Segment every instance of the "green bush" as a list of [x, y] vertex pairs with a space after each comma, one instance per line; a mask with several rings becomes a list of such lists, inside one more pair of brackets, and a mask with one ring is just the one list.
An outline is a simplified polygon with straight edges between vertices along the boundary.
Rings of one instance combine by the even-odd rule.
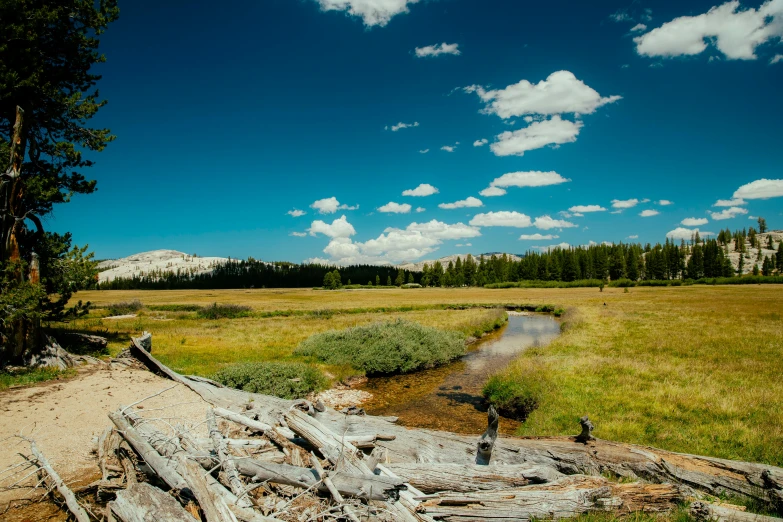
[[232, 304], [223, 304], [213, 303], [213, 305], [201, 308], [197, 312], [197, 317], [205, 319], [239, 318], [249, 316], [252, 311], [252, 308], [248, 306]]
[[524, 379], [515, 378], [513, 374], [506, 374], [493, 375], [483, 388], [483, 395], [488, 402], [496, 407], [497, 411], [503, 416], [521, 421], [525, 420], [539, 405], [541, 398], [540, 390], [534, 383]]
[[348, 365], [370, 374], [384, 374], [405, 373], [446, 363], [463, 355], [466, 350], [463, 336], [455, 332], [449, 332], [399, 319], [392, 322], [379, 322], [338, 331], [332, 331], [316, 334], [303, 341], [295, 351], [297, 355], [310, 356], [324, 363], [336, 365]]
[[249, 392], [275, 396], [286, 399], [296, 399], [305, 397], [312, 392], [322, 390], [328, 385], [328, 381], [322, 373], [317, 369], [304, 363], [268, 362], [254, 362], [231, 365], [217, 372], [212, 379], [226, 386]]
[[115, 303], [111, 304], [106, 307], [108, 310], [111, 316], [123, 315], [127, 315], [136, 313], [141, 310], [144, 306], [142, 302], [138, 300], [131, 301], [127, 301]]

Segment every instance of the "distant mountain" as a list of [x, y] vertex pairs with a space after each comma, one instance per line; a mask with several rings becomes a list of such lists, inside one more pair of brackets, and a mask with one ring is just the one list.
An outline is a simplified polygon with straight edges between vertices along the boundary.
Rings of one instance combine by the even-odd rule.
[[[470, 255], [477, 261], [482, 255], [487, 259], [494, 255], [499, 257], [505, 254], [501, 252], [492, 252], [490, 253], [476, 254], [459, 254], [448, 256], [433, 260], [424, 260], [416, 262], [397, 265], [399, 268], [415, 272], [422, 272], [424, 264], [432, 265], [438, 260], [444, 267], [447, 267], [449, 262], [455, 263], [458, 258], [463, 261]], [[523, 257], [518, 255], [505, 253], [511, 260], [518, 261]]]
[[182, 272], [186, 271], [195, 274], [210, 272], [217, 265], [228, 262], [229, 258], [215, 257], [200, 257], [173, 250], [156, 250], [135, 254], [121, 259], [105, 260], [98, 264], [99, 274], [99, 279], [101, 283], [118, 279], [129, 279], [135, 276], [144, 276], [157, 271], [162, 273], [169, 272], [176, 273], [178, 269]]

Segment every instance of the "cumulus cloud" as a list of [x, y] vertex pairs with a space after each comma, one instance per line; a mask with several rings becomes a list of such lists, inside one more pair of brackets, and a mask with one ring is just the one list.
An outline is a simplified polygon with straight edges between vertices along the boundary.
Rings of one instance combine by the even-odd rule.
[[608, 210], [600, 205], [578, 205], [568, 208], [571, 213], [581, 214], [585, 213], [598, 212], [602, 212]]
[[533, 246], [532, 248], [544, 251], [549, 251], [557, 249], [561, 249], [565, 250], [570, 248], [570, 244], [566, 242], [563, 242], [555, 245], [541, 246]]
[[615, 199], [611, 201], [613, 208], [618, 209], [625, 209], [632, 208], [639, 203], [639, 199], [633, 198], [635, 199], [621, 200]]
[[642, 32], [646, 30], [648, 26], [642, 23], [639, 23], [630, 29], [631, 32]]
[[420, 213], [426, 211], [426, 209], [422, 207], [417, 207], [415, 210], [416, 213]]
[[557, 239], [560, 237], [557, 235], [548, 234], [544, 235], [539, 233], [533, 234], [524, 234], [520, 235], [519, 240], [548, 240]]
[[331, 238], [348, 238], [356, 234], [354, 227], [348, 222], [346, 216], [344, 215], [337, 219], [336, 219], [330, 224], [320, 220], [313, 221], [308, 231], [311, 236], [315, 236], [319, 233]]
[[488, 141], [485, 137], [484, 139], [476, 140], [473, 144], [474, 147], [481, 147], [487, 144], [489, 142]]
[[506, 194], [507, 192], [505, 189], [497, 187], [491, 186], [479, 192], [480, 195], [487, 197], [491, 197], [502, 196]]
[[[669, 200], [662, 199], [658, 201], [657, 200], [657, 204], [661, 206], [668, 206], [673, 204], [673, 202]], [[642, 201], [645, 202], [647, 201]]]
[[477, 214], [471, 219], [470, 224], [474, 226], [497, 226], [523, 228], [529, 227], [533, 224], [531, 218], [525, 214], [514, 211], [499, 211]]
[[483, 206], [483, 202], [477, 198], [471, 196], [463, 200], [458, 201], [451, 203], [442, 203], [437, 206], [442, 209], [472, 208], [477, 207]]
[[462, 244], [457, 244], [454, 246], [459, 247], [472, 247], [472, 243], [466, 243]]
[[725, 200], [718, 199], [712, 206], [717, 207], [728, 207], [746, 205], [746, 200], [739, 198], [735, 198], [731, 199]]
[[567, 143], [575, 142], [580, 131], [584, 124], [580, 121], [573, 122], [569, 120], [565, 120], [556, 115], [546, 120], [534, 122], [524, 128], [513, 131], [505, 131], [496, 137], [496, 142], [490, 145], [490, 149], [497, 156], [523, 156], [526, 151], [542, 148], [548, 145], [557, 146]]
[[402, 129], [417, 127], [420, 125], [419, 122], [415, 122], [411, 124], [406, 123], [402, 122], [399, 122], [398, 124], [390, 126], [386, 126], [384, 130], [391, 130], [392, 132], [396, 132]]
[[403, 196], [426, 197], [437, 193], [440, 191], [435, 187], [427, 183], [423, 184], [419, 184], [416, 188], [403, 191], [402, 194]]
[[547, 215], [535, 218], [534, 225], [537, 229], [548, 230], [555, 228], [573, 228], [579, 226], [575, 224], [564, 220], [560, 220], [554, 219]]
[[772, 65], [780, 62], [783, 61], [783, 54], [776, 54], [772, 59], [771, 57], [769, 64]]
[[420, 223], [412, 222], [405, 230], [419, 232], [426, 236], [440, 240], [459, 239], [477, 237], [481, 235], [480, 230], [473, 226], [469, 226], [462, 223], [448, 224], [434, 219], [425, 223]]
[[720, 212], [711, 212], [710, 215], [713, 220], [725, 220], [734, 218], [740, 215], [748, 214], [748, 210], [740, 207], [730, 207], [726, 208]]
[[423, 150], [419, 150], [420, 155], [421, 154], [425, 154], [428, 153], [430, 149], [421, 149]]
[[727, 59], [756, 59], [755, 51], [758, 46], [770, 40], [783, 36], [783, 3], [779, 0], [768, 0], [757, 9], [751, 8], [741, 8], [739, 1], [734, 0], [711, 8], [708, 12], [695, 16], [682, 16], [664, 24], [660, 27], [635, 38], [637, 53], [641, 55], [670, 57], [699, 54], [707, 49], [708, 44], [713, 44]]
[[310, 207], [316, 210], [321, 214], [331, 214], [336, 212], [339, 210], [355, 210], [359, 208], [359, 205], [351, 206], [344, 204], [340, 204], [338, 200], [334, 197], [331, 197], [315, 201]]
[[650, 217], [655, 216], [660, 214], [660, 212], [656, 210], [650, 209], [646, 209], [648, 210], [644, 210], [638, 214], [642, 217]]
[[697, 233], [701, 236], [715, 235], [713, 232], [702, 231], [698, 228], [690, 229], [681, 227], [677, 227], [676, 229], [669, 231], [666, 235], [667, 238], [672, 239], [689, 240], [693, 238]]
[[289, 235], [296, 237], [306, 237], [307, 235], [307, 233], [301, 232], [293, 232]]
[[459, 142], [457, 142], [453, 145], [446, 145], [441, 147], [440, 150], [445, 151], [450, 153], [455, 151], [457, 147], [459, 144]]
[[349, 15], [362, 18], [363, 22], [367, 27], [380, 26], [384, 26], [396, 15], [410, 12], [408, 6], [416, 3], [420, 0], [316, 0], [319, 4], [322, 10], [327, 11], [335, 10], [340, 11], [345, 11]]
[[394, 202], [390, 202], [376, 209], [380, 212], [385, 213], [394, 213], [401, 214], [410, 213], [412, 208], [410, 204], [401, 204]]
[[417, 57], [436, 57], [444, 54], [457, 55], [461, 54], [457, 43], [450, 44], [444, 43], [422, 47], [418, 47], [414, 50]]
[[627, 236], [627, 239], [637, 239], [639, 238], [638, 234], [636, 235], [631, 235]]
[[306, 212], [302, 210], [296, 209], [292, 209], [287, 212], [287, 214], [293, 217], [300, 217], [306, 215]]
[[481, 86], [475, 85], [464, 88], [465, 92], [476, 93], [486, 104], [484, 113], [495, 114], [504, 119], [527, 115], [552, 115], [569, 113], [582, 114], [591, 114], [599, 107], [620, 100], [620, 96], [601, 97], [599, 93], [576, 78], [574, 74], [568, 71], [558, 71], [553, 73], [546, 79], [534, 84], [525, 80], [498, 90], [487, 90]]
[[692, 217], [690, 218], [686, 218], [682, 220], [680, 224], [686, 226], [690, 226], [690, 227], [703, 225], [709, 222], [707, 218], [698, 218]]
[[765, 199], [783, 196], [783, 179], [766, 179], [762, 178], [742, 186], [735, 191], [733, 198], [752, 199]]

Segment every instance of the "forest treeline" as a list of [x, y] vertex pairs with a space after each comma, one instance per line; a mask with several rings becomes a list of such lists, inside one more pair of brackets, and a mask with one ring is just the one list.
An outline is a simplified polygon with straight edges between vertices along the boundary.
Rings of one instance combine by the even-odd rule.
[[[445, 265], [438, 261], [424, 266], [420, 273], [389, 266], [361, 265], [338, 267], [321, 264], [268, 263], [252, 259], [231, 261], [216, 267], [210, 272], [201, 274], [179, 270], [175, 272], [157, 270], [127, 279], [117, 279], [96, 285], [100, 289], [196, 289], [342, 287], [346, 285], [385, 286], [412, 284], [441, 287], [482, 286], [531, 281], [562, 282], [628, 280], [632, 282], [641, 282], [730, 278], [744, 275], [749, 266], [754, 276], [771, 276], [783, 273], [783, 243], [775, 244], [768, 234], [763, 242], [755, 229], [732, 232], [724, 229], [713, 239], [702, 239], [697, 235], [690, 241], [677, 243], [668, 239], [662, 244], [605, 244], [565, 248], [556, 248], [542, 252], [531, 251], [521, 257], [498, 255], [460, 258]], [[739, 267], [735, 267], [729, 256], [730, 250], [740, 252]], [[762, 247], [771, 251], [777, 249], [773, 255], [762, 256]]]

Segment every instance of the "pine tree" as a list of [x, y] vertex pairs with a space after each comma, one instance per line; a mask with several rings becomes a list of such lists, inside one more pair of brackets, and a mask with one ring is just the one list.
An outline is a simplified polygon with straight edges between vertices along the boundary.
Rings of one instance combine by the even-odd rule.
[[768, 241], [767, 245], [767, 249], [772, 250], [774, 250], [774, 247], [773, 240], [771, 235], [767, 236]]
[[758, 276], [760, 272], [758, 264], [754, 264], [754, 266], [752, 272], [753, 276]]
[[380, 277], [377, 273], [376, 275], [375, 282], [375, 286], [380, 286], [381, 283], [380, 278]]
[[764, 234], [767, 230], [767, 226], [766, 221], [763, 217], [758, 217], [757, 221], [759, 228], [759, 232]]
[[774, 268], [771, 259], [767, 256], [765, 256], [763, 261], [762, 268], [762, 275], [767, 276], [771, 276]]
[[408, 275], [407, 283], [410, 284], [415, 284], [415, 281], [414, 276], [412, 272], [411, 271]]
[[783, 241], [781, 241], [778, 245], [778, 249], [776, 255], [776, 260], [777, 268], [779, 272], [783, 273]]
[[395, 281], [395, 285], [399, 287], [405, 284], [405, 274], [403, 270], [399, 268]]
[[392, 280], [390, 274], [387, 278], [386, 286], [392, 286]]
[[737, 275], [740, 276], [740, 277], [744, 275], [744, 256], [740, 253], [737, 271]]

